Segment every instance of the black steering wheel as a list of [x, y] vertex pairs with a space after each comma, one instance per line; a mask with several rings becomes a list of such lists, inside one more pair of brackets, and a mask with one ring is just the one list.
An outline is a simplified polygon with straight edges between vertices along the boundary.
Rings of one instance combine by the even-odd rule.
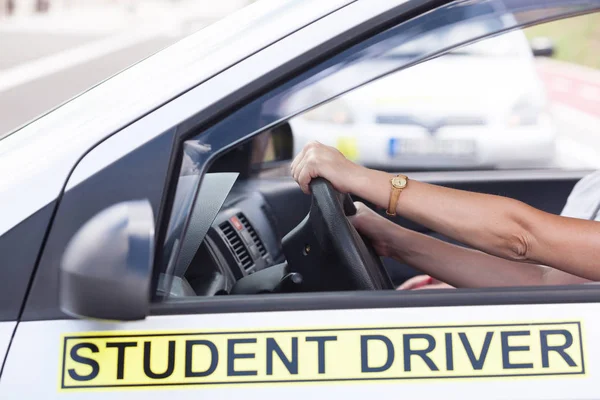
[[346, 217], [357, 213], [352, 198], [347, 194], [340, 194], [327, 180], [320, 178], [311, 180], [312, 202], [310, 212], [302, 222], [283, 239], [283, 248], [291, 271], [302, 274], [304, 290], [373, 290], [394, 289], [393, 284], [382, 263], [368, 239], [360, 235]]

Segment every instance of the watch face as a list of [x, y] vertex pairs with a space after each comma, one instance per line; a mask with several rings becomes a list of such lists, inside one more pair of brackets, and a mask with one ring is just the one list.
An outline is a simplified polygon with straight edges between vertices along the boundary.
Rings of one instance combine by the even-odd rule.
[[393, 178], [391, 182], [394, 187], [397, 188], [401, 189], [406, 187], [407, 183], [407, 179], [403, 176], [397, 176]]

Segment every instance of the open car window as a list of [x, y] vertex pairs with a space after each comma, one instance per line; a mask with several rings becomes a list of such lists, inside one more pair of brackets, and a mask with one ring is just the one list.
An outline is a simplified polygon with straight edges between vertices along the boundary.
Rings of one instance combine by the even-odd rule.
[[[186, 142], [184, 153], [188, 159], [183, 165], [174, 198], [180, 198], [185, 190], [187, 201], [177, 202], [173, 207], [169, 232], [178, 232], [178, 237], [164, 244], [158, 267], [167, 284], [157, 285], [157, 298], [226, 294], [238, 278], [280, 262], [283, 256], [271, 242], [260, 237], [261, 227], [232, 203], [243, 201], [229, 195], [232, 189], [227, 185], [219, 191], [199, 191], [205, 174], [211, 165], [229, 152], [240, 166], [254, 165], [278, 161], [276, 155], [269, 153], [269, 138], [262, 144], [249, 140], [258, 133], [281, 128], [286, 121], [310, 109], [306, 116], [313, 120], [331, 119], [340, 124], [351, 122], [336, 98], [371, 82], [449, 52], [464, 53], [500, 57], [513, 57], [523, 50], [522, 45], [510, 46], [510, 37], [493, 39], [499, 44], [488, 55], [477, 42], [482, 39], [532, 23], [590, 11], [600, 7], [598, 2], [571, 1], [567, 8], [563, 0], [557, 8], [552, 1], [541, 3], [502, 1], [468, 1], [447, 5], [395, 26], [345, 50], [248, 104]], [[206, 222], [217, 227], [219, 237], [225, 240], [233, 254], [229, 260], [222, 258], [209, 243], [219, 239], [210, 237], [209, 227], [198, 228], [193, 217], [195, 208], [215, 201], [232, 207], [222, 221], [217, 219]], [[193, 225], [193, 231], [207, 232], [197, 244], [195, 256], [213, 260], [215, 267], [195, 278], [200, 281], [210, 278], [210, 284], [201, 283], [202, 292], [189, 284], [189, 278], [178, 273], [188, 269], [175, 267], [183, 258], [191, 263], [193, 259], [181, 246], [189, 235]], [[412, 117], [405, 115], [380, 115], [392, 125]], [[249, 249], [236, 253], [238, 239], [251, 244]], [[471, 149], [468, 143], [462, 143], [456, 148], [467, 155]], [[264, 157], [256, 157], [256, 147], [264, 146]], [[477, 116], [460, 116], [460, 118], [472, 118], [471, 123], [478, 124]], [[223, 266], [231, 266], [231, 260], [235, 261], [233, 272]], [[396, 151], [395, 143], [390, 143], [390, 152]], [[173, 290], [173, 282], [182, 284]], [[232, 140], [231, 132], [236, 132], [236, 139]]]

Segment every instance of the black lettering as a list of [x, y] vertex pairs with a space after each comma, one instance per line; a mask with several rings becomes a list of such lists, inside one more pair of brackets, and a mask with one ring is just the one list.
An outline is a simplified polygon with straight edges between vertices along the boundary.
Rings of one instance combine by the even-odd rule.
[[306, 342], [318, 342], [318, 374], [325, 374], [325, 343], [328, 341], [337, 341], [337, 336], [315, 336], [311, 337], [306, 337]]
[[118, 342], [116, 343], [107, 343], [106, 346], [108, 348], [117, 348], [118, 351], [117, 356], [117, 379], [124, 379], [124, 367], [125, 351], [127, 347], [136, 347], [138, 343], [134, 342]]
[[[426, 334], [405, 334], [403, 337], [404, 363], [404, 367], [405, 371], [411, 371], [411, 356], [416, 355], [422, 358], [422, 359], [427, 365], [431, 371], [439, 371], [438, 367], [434, 363], [427, 354], [435, 348], [436, 344], [435, 340], [432, 335]], [[427, 340], [428, 344], [427, 348], [422, 350], [415, 350], [411, 349], [410, 342], [413, 339], [423, 339]]]
[[235, 344], [252, 343], [256, 343], [258, 340], [249, 338], [247, 339], [229, 339], [228, 342], [227, 367], [228, 372], [227, 373], [228, 376], [250, 376], [257, 375], [257, 371], [236, 371], [234, 364], [236, 359], [248, 359], [255, 358], [255, 353], [235, 353]]
[[277, 353], [279, 358], [287, 369], [290, 374], [298, 374], [298, 338], [293, 336], [292, 341], [292, 351], [291, 360], [286, 357], [281, 348], [276, 341], [272, 338], [267, 338], [266, 344], [267, 358], [267, 364], [266, 368], [268, 376], [273, 374], [273, 353]]
[[[186, 348], [185, 352], [186, 356], [185, 365], [185, 377], [202, 377], [211, 375], [215, 371], [218, 364], [218, 351], [214, 343], [210, 341], [206, 340], [186, 340]], [[206, 371], [192, 371], [193, 359], [193, 347], [197, 345], [202, 345], [208, 347], [211, 353], [211, 361], [210, 365]]]
[[493, 332], [486, 332], [486, 334], [479, 357], [476, 357], [469, 341], [465, 333], [460, 331], [459, 336], [474, 370], [480, 370], [483, 368], [491, 342], [493, 336]]
[[[395, 357], [393, 344], [388, 337], [381, 335], [361, 335], [361, 368], [362, 372], [380, 372], [388, 370], [391, 366], [393, 362]], [[385, 363], [381, 366], [377, 367], [370, 367], [368, 364], [368, 340], [378, 340], [382, 342], [386, 345], [387, 351], [387, 355]]]
[[[548, 355], [551, 350], [557, 352], [570, 367], [575, 367], [577, 366], [573, 359], [564, 351], [573, 344], [573, 338], [571, 332], [561, 329], [559, 330], [544, 330], [540, 331], [541, 348], [542, 360], [542, 365], [545, 369], [549, 367], [549, 359]], [[549, 335], [563, 335], [565, 339], [565, 344], [558, 346], [549, 346], [548, 343], [548, 339], [547, 339]]]
[[69, 376], [73, 379], [77, 381], [88, 381], [96, 378], [99, 373], [100, 368], [98, 362], [90, 358], [82, 356], [78, 354], [79, 349], [87, 349], [96, 354], [99, 350], [95, 344], [91, 343], [80, 343], [72, 346], [70, 353], [70, 357], [73, 361], [90, 366], [92, 369], [91, 373], [87, 375], [80, 375], [73, 369], [68, 369]]
[[169, 377], [173, 373], [175, 362], [175, 341], [169, 341], [168, 348], [168, 365], [166, 369], [163, 373], [154, 373], [151, 369], [151, 342], [147, 341], [144, 344], [144, 372], [147, 377], [154, 379], [163, 379]]
[[445, 333], [446, 355], [446, 366], [448, 371], [450, 371], [454, 370], [453, 357], [453, 347], [452, 334], [450, 333]]
[[527, 351], [531, 348], [528, 346], [510, 346], [508, 341], [511, 336], [529, 336], [531, 331], [514, 331], [512, 332], [501, 332], [501, 342], [502, 352], [503, 368], [506, 369], [529, 368], [533, 368], [533, 363], [528, 363], [514, 364], [510, 362], [510, 352]]

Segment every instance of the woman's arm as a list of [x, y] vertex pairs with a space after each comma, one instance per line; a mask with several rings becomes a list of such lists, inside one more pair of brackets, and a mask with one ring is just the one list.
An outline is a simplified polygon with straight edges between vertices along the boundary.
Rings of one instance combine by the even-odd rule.
[[547, 267], [508, 260], [494, 256], [478, 251], [458, 246], [403, 228], [388, 221], [369, 209], [363, 204], [357, 203], [357, 215], [352, 218], [352, 222], [359, 231], [367, 236], [372, 240], [378, 251], [385, 255], [396, 259], [455, 287], [469, 287], [524, 286], [574, 284], [589, 282], [587, 280], [564, 272]]
[[[600, 247], [600, 223], [562, 217], [543, 212], [513, 199], [452, 189], [411, 180], [403, 191], [397, 204], [397, 213], [435, 231], [482, 251], [508, 260], [548, 265], [571, 274], [594, 280], [600, 280], [600, 263], [596, 254]], [[309, 191], [308, 185], [311, 179], [320, 176], [326, 178], [340, 191], [353, 193], [381, 207], [387, 208], [389, 199], [391, 174], [362, 167], [349, 161], [337, 149], [317, 143], [311, 143], [305, 147], [292, 164], [292, 174], [305, 192]]]

